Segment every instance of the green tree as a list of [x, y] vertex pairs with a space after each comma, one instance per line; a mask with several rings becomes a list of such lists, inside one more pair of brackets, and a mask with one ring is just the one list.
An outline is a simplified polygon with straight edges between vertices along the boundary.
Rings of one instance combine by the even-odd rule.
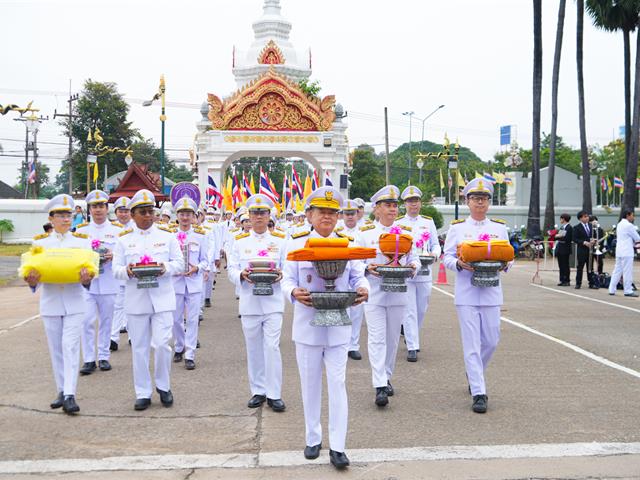
[[350, 173], [350, 177], [351, 185], [349, 194], [351, 198], [361, 198], [368, 201], [372, 194], [385, 185], [384, 162], [381, 158], [377, 156], [373, 148], [367, 145], [361, 145], [352, 153], [352, 169]]
[[[41, 161], [36, 161], [36, 178], [34, 183], [28, 185], [28, 197], [33, 199], [42, 198], [49, 198], [43, 194], [43, 190], [49, 182], [49, 175], [50, 169], [47, 165], [40, 162]], [[27, 174], [21, 166], [18, 174], [17, 183], [14, 188], [24, 194], [25, 182], [25, 177]]]
[[320, 84], [318, 80], [311, 81], [307, 78], [306, 78], [299, 81], [298, 84], [299, 86], [306, 95], [312, 97], [318, 97], [318, 95], [321, 90]]
[[13, 232], [14, 230], [14, 225], [12, 221], [8, 219], [0, 219], [0, 243], [4, 242], [3, 241], [3, 234], [6, 232]]
[[582, 172], [582, 182], [583, 190], [582, 209], [588, 212], [592, 211], [590, 171], [586, 130], [586, 122], [584, 86], [583, 65], [583, 35], [584, 13], [585, 8], [584, 4], [584, 0], [577, 0], [576, 4], [577, 8], [576, 47], [576, 57], [578, 84], [579, 116], [580, 144]]

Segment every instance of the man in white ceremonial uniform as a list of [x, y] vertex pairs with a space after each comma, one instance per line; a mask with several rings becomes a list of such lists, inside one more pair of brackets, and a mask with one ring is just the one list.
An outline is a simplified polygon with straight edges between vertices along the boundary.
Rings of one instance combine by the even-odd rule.
[[[108, 194], [99, 190], [94, 190], [87, 195], [85, 199], [91, 221], [77, 225], [76, 231], [88, 235], [94, 249], [105, 249], [104, 258], [99, 276], [93, 280], [87, 297], [88, 307], [83, 324], [82, 345], [83, 365], [79, 372], [83, 375], [88, 375], [96, 370], [96, 362], [101, 371], [111, 370], [110, 359], [110, 348], [115, 300], [120, 287], [121, 282], [115, 279], [112, 268], [113, 251], [119, 235], [122, 230], [122, 224], [108, 221]], [[98, 323], [97, 352], [96, 351], [96, 320]]]
[[[342, 210], [343, 216], [343, 226], [336, 227], [336, 231], [343, 235], [347, 236], [354, 245], [359, 245], [360, 243], [358, 220], [358, 205], [354, 200], [346, 199], [343, 204]], [[350, 342], [348, 350], [348, 357], [354, 360], [361, 360], [362, 356], [360, 352], [359, 340], [360, 336], [364, 311], [364, 304], [350, 307], [349, 314], [352, 324], [352, 330]]]
[[[177, 240], [168, 228], [153, 223], [155, 198], [151, 192], [143, 189], [137, 192], [128, 203], [136, 226], [122, 232], [116, 246], [113, 261], [113, 269], [115, 277], [126, 281], [125, 290], [125, 308], [129, 335], [132, 343], [133, 377], [136, 395], [135, 410], [144, 410], [151, 404], [152, 382], [149, 366], [149, 358], [151, 346], [155, 349], [154, 364], [155, 386], [163, 405], [169, 408], [173, 403], [173, 396], [170, 387], [170, 373], [172, 353], [170, 342], [172, 337], [173, 315], [176, 305], [175, 291], [173, 287], [173, 275], [183, 272], [184, 266], [183, 256]], [[153, 288], [138, 288], [138, 281], [132, 269], [137, 263], [159, 263], [162, 270], [161, 275], [157, 278], [158, 286]]]
[[508, 234], [504, 220], [490, 219], [486, 216], [493, 194], [493, 185], [480, 177], [470, 181], [463, 190], [471, 215], [465, 219], [454, 220], [449, 227], [444, 248], [444, 261], [446, 268], [456, 272], [455, 291], [455, 302], [460, 327], [466, 372], [471, 394], [473, 398], [472, 408], [475, 413], [486, 413], [488, 400], [484, 374], [499, 342], [500, 334], [500, 308], [503, 303], [503, 295], [501, 285], [494, 287], [478, 287], [471, 284], [473, 269], [471, 265], [462, 261], [457, 254], [458, 245], [466, 241], [477, 241], [487, 235], [493, 240], [508, 240]]
[[[281, 288], [282, 268], [286, 257], [285, 244], [285, 235], [276, 231], [270, 232], [267, 227], [273, 202], [265, 194], [254, 194], [247, 199], [246, 205], [248, 209], [252, 227], [250, 232], [239, 234], [234, 242], [228, 265], [228, 275], [240, 296], [239, 309], [247, 352], [247, 365], [250, 388], [252, 396], [248, 403], [248, 408], [257, 408], [265, 402], [276, 412], [283, 412], [286, 407], [281, 397], [282, 379], [282, 362], [280, 350], [280, 339], [284, 308], [284, 300]], [[273, 295], [253, 295], [253, 282], [249, 278], [251, 271], [250, 262], [257, 260], [272, 262], [274, 271], [280, 275], [272, 285]]]
[[215, 207], [208, 207], [206, 214], [205, 220], [202, 226], [207, 229], [209, 264], [208, 275], [205, 275], [203, 294], [203, 304], [206, 308], [211, 306], [211, 298], [215, 280], [216, 274], [220, 265], [221, 252], [222, 248], [222, 235], [223, 231], [220, 228], [220, 224], [214, 220], [214, 215], [216, 211]]
[[[347, 354], [351, 333], [351, 326], [334, 326], [328, 327], [311, 325], [315, 310], [312, 306], [310, 291], [324, 291], [324, 280], [319, 277], [310, 261], [286, 261], [282, 283], [283, 295], [294, 304], [292, 335], [296, 350], [296, 356], [300, 375], [306, 434], [305, 458], [314, 459], [319, 456], [322, 441], [321, 412], [322, 390], [322, 368], [324, 364], [327, 379], [329, 412], [329, 427], [330, 461], [337, 468], [344, 468], [350, 464], [345, 452], [348, 417], [348, 402], [345, 383]], [[310, 217], [313, 230], [297, 232], [287, 244], [287, 252], [303, 248], [308, 238], [340, 237], [334, 230], [343, 199], [339, 191], [330, 185], [315, 190], [305, 201], [310, 207]], [[369, 284], [364, 275], [364, 263], [358, 260], [348, 262], [343, 274], [335, 280], [336, 291], [357, 291], [356, 305], [368, 299]]]
[[181, 249], [182, 255], [185, 262], [184, 270], [174, 275], [173, 282], [176, 299], [176, 306], [173, 318], [174, 356], [174, 362], [180, 362], [184, 359], [186, 370], [195, 370], [195, 353], [198, 339], [199, 317], [203, 285], [203, 278], [209, 267], [209, 240], [204, 230], [196, 225], [193, 225], [197, 209], [197, 205], [191, 198], [183, 197], [174, 206], [178, 221], [178, 228], [175, 234]]
[[[402, 191], [401, 198], [405, 203], [406, 215], [397, 218], [395, 224], [401, 227], [408, 227], [417, 255], [423, 254], [439, 258], [441, 251], [436, 227], [432, 217], [420, 215], [422, 191], [414, 186], [408, 186]], [[427, 310], [432, 289], [432, 279], [433, 265], [429, 270], [429, 275], [418, 274], [414, 277], [407, 279], [407, 283], [409, 298], [407, 314], [403, 322], [403, 326], [407, 350], [407, 362], [417, 362], [417, 354], [420, 349], [420, 332], [424, 323], [425, 315]]]
[[609, 292], [610, 295], [615, 295], [618, 283], [621, 277], [623, 278], [624, 296], [633, 297], [639, 297], [638, 293], [633, 291], [633, 262], [635, 253], [634, 249], [636, 243], [640, 242], [640, 237], [633, 222], [635, 218], [633, 210], [623, 210], [622, 217], [616, 228], [616, 234], [617, 240], [615, 254], [615, 266], [610, 279]]
[[[372, 196], [371, 200], [379, 220], [370, 225], [360, 227], [360, 246], [377, 249], [377, 257], [366, 260], [368, 277], [371, 285], [371, 291], [368, 302], [364, 307], [368, 334], [368, 351], [372, 374], [372, 382], [375, 389], [375, 404], [384, 408], [389, 402], [388, 397], [393, 396], [395, 392], [390, 382], [395, 366], [401, 326], [406, 315], [410, 298], [408, 292], [386, 292], [381, 289], [382, 280], [375, 267], [389, 263], [389, 259], [380, 250], [379, 239], [382, 234], [391, 233], [398, 212], [399, 190], [396, 186], [389, 185], [380, 189]], [[401, 265], [413, 267], [415, 273], [421, 264], [412, 250], [398, 260]], [[405, 233], [410, 233], [407, 228], [395, 227]]]
[[[77, 413], [80, 409], [75, 400], [78, 375], [80, 347], [83, 320], [87, 310], [86, 293], [93, 276], [84, 267], [80, 272], [77, 283], [65, 284], [40, 283], [40, 274], [33, 270], [24, 278], [34, 293], [40, 286], [40, 313], [45, 329], [58, 396], [50, 405], [52, 409], [61, 408], [68, 414]], [[45, 208], [49, 215], [49, 221], [53, 227], [53, 231], [35, 236], [33, 240], [33, 246], [47, 248], [68, 248], [91, 249], [90, 241], [87, 235], [70, 231], [72, 222], [72, 216], [75, 206], [72, 197], [66, 194], [60, 194], [50, 200]]]
[[[118, 292], [115, 299], [112, 326], [110, 348], [111, 351], [117, 351], [119, 346], [120, 334], [126, 332], [126, 316], [124, 310], [124, 296], [125, 282], [118, 279], [119, 285]], [[128, 205], [130, 199], [123, 196], [114, 202], [114, 209], [118, 223], [122, 225], [122, 229], [125, 230], [132, 228], [135, 224], [132, 219]]]

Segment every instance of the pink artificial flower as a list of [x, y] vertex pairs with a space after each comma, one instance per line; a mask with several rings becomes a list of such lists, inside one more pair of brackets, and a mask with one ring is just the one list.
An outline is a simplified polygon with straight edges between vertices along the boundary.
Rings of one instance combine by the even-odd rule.
[[402, 231], [400, 227], [396, 226], [393, 226], [389, 231], [389, 233], [398, 235], [402, 234]]
[[421, 239], [416, 242], [416, 247], [421, 248], [423, 248], [424, 244], [424, 241]]
[[140, 259], [139, 263], [142, 265], [148, 265], [152, 263], [153, 263], [153, 259], [148, 255], [144, 254], [146, 255], [141, 256]]
[[93, 250], [99, 249], [101, 245], [101, 241], [98, 239], [93, 239], [91, 243], [91, 246]]
[[268, 255], [268, 251], [265, 249], [257, 251], [257, 255], [260, 257], [267, 257]]
[[187, 238], [187, 236], [186, 232], [182, 231], [181, 231], [177, 234], [177, 238], [181, 246], [184, 246], [184, 244]]
[[421, 236], [421, 240], [424, 242], [427, 242], [431, 237], [430, 233], [426, 231], [424, 232], [423, 232]]
[[484, 241], [489, 242], [491, 238], [489, 234], [487, 233], [483, 233], [479, 235], [478, 240], [480, 241]]

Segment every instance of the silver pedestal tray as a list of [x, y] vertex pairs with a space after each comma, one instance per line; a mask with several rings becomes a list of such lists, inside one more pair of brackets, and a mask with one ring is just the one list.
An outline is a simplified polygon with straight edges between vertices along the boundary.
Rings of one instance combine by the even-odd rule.
[[376, 271], [381, 275], [382, 279], [381, 290], [387, 292], [406, 292], [407, 288], [405, 280], [413, 275], [413, 268], [404, 266], [390, 266], [386, 265], [376, 267]]
[[312, 262], [317, 273], [325, 282], [325, 292], [311, 292], [312, 303], [315, 310], [314, 317], [310, 324], [314, 326], [346, 326], [351, 325], [351, 321], [345, 309], [352, 305], [358, 293], [347, 291], [335, 291], [336, 287], [335, 280], [343, 274], [347, 264], [348, 260], [323, 260]]
[[256, 270], [249, 273], [248, 278], [254, 283], [252, 295], [265, 296], [273, 295], [274, 291], [272, 285], [279, 274], [273, 271], [263, 270]]
[[346, 309], [352, 305], [357, 297], [357, 293], [349, 291], [341, 292], [331, 291], [329, 292], [311, 292], [312, 305], [315, 310], [314, 317], [310, 324], [313, 326], [347, 326], [352, 324]]
[[474, 269], [471, 280], [472, 285], [478, 287], [494, 287], [499, 286], [500, 276], [499, 272], [504, 268], [505, 263], [500, 261], [482, 261], [478, 262], [471, 262], [470, 264]]
[[430, 268], [428, 267], [434, 263], [436, 259], [434, 256], [424, 255], [420, 255], [419, 257], [421, 264], [421, 268], [418, 272], [417, 275], [426, 276], [430, 275]]
[[162, 266], [158, 265], [134, 265], [131, 269], [135, 276], [138, 280], [137, 284], [137, 288], [155, 288], [159, 285], [157, 280], [158, 276], [162, 274]]

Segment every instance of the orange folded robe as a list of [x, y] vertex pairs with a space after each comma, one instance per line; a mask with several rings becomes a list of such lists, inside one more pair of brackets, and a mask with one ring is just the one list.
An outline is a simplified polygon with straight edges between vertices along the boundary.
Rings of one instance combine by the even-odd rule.
[[412, 237], [406, 234], [400, 234], [398, 239], [396, 234], [385, 233], [379, 236], [379, 244], [382, 254], [394, 256], [396, 251], [396, 241], [398, 245], [398, 252], [399, 256], [407, 254], [411, 249], [413, 241]]
[[287, 260], [296, 261], [346, 260], [373, 258], [376, 256], [376, 250], [371, 248], [353, 247], [348, 247], [349, 240], [345, 238], [313, 238], [307, 240], [305, 247], [288, 253]]
[[480, 241], [464, 242], [458, 245], [458, 255], [461, 260], [467, 263], [490, 260], [491, 261], [497, 261], [508, 262], [514, 260], [514, 250], [511, 244], [506, 240], [491, 240], [490, 243], [485, 241]]

